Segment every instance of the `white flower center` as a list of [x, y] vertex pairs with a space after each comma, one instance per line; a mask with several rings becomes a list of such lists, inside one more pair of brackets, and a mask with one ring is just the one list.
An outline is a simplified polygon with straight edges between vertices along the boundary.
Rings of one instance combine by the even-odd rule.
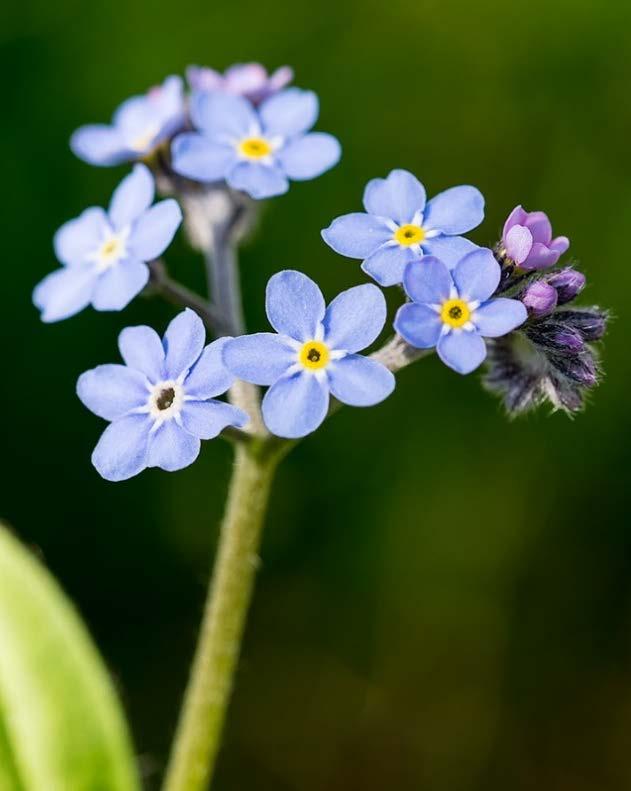
[[125, 228], [117, 233], [111, 232], [104, 238], [101, 244], [88, 258], [98, 265], [99, 270], [104, 271], [122, 259], [127, 255], [127, 242], [129, 234], [129, 228]]
[[160, 128], [158, 124], [153, 124], [149, 126], [138, 135], [133, 138], [129, 142], [129, 146], [134, 152], [143, 153], [147, 151], [160, 131]]
[[178, 382], [171, 380], [167, 380], [158, 383], [152, 387], [148, 401], [149, 412], [152, 418], [160, 423], [178, 416], [182, 407], [184, 400], [184, 388]]

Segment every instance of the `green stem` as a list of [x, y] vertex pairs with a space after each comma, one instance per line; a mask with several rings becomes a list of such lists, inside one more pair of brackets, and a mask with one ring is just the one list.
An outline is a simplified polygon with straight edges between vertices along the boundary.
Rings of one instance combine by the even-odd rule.
[[272, 481], [279, 458], [279, 453], [266, 453], [264, 446], [237, 444], [235, 462], [212, 580], [209, 590], [196, 652], [164, 785], [164, 791], [206, 791], [212, 777], [240, 650], [246, 617], [252, 594], [258, 559], [259, 544]]

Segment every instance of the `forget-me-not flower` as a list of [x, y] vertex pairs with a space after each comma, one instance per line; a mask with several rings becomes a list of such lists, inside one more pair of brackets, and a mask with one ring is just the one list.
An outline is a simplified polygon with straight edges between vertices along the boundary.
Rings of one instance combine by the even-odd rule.
[[172, 145], [173, 167], [176, 172], [193, 180], [210, 183], [225, 180], [230, 187], [246, 192], [256, 200], [286, 193], [290, 180], [307, 180], [317, 177], [337, 163], [341, 154], [340, 143], [330, 134], [309, 131], [317, 119], [319, 107], [317, 96], [311, 91], [289, 88], [266, 99], [258, 108], [241, 96], [200, 91], [194, 93], [191, 99], [191, 118], [198, 131], [184, 133], [175, 138]]
[[350, 258], [363, 259], [362, 269], [384, 287], [402, 283], [405, 269], [408, 263], [425, 255], [436, 256], [451, 268], [466, 254], [476, 249], [476, 245], [460, 235], [471, 230], [480, 224], [484, 216], [484, 200], [479, 190], [471, 186], [459, 186], [446, 190], [427, 202], [425, 188], [414, 175], [404, 170], [393, 170], [385, 179], [377, 178], [370, 181], [365, 188], [363, 201], [366, 212], [343, 215], [321, 232], [327, 244], [337, 252]]
[[102, 477], [111, 481], [126, 480], [150, 466], [168, 471], [176, 471], [189, 465], [198, 457], [201, 439], [212, 439], [228, 426], [242, 427], [250, 420], [243, 411], [229, 404], [214, 399], [230, 387], [234, 379], [222, 363], [222, 349], [227, 339], [223, 338], [205, 347], [205, 331], [201, 319], [188, 308], [171, 321], [162, 341], [154, 330], [146, 326], [127, 327], [119, 335], [119, 349], [126, 365], [101, 365], [82, 374], [77, 382], [77, 393], [81, 401], [95, 414], [111, 422], [102, 435], [92, 455], [92, 462]]
[[262, 64], [254, 63], [236, 64], [228, 68], [223, 74], [209, 67], [189, 66], [186, 72], [188, 81], [193, 91], [218, 91], [242, 96], [257, 104], [286, 87], [293, 80], [293, 71], [289, 66], [284, 66], [269, 74]]
[[64, 224], [55, 234], [54, 245], [56, 256], [63, 266], [45, 277], [34, 290], [33, 301], [40, 310], [42, 321], [53, 322], [72, 316], [90, 304], [98, 311], [121, 310], [143, 289], [149, 278], [149, 270], [146, 264], [161, 254], [170, 243], [182, 219], [181, 209], [175, 200], [168, 199], [151, 206], [155, 191], [154, 178], [144, 164], [136, 164], [132, 172], [122, 180], [112, 196], [108, 212], [98, 207], [87, 208], [79, 217]]
[[326, 307], [320, 288], [309, 278], [300, 272], [288, 270], [276, 274], [269, 281], [266, 293], [266, 308], [268, 319], [278, 334], [260, 333], [244, 336], [228, 341], [224, 348], [224, 363], [234, 375], [246, 381], [261, 385], [270, 385], [262, 403], [263, 418], [268, 429], [275, 435], [290, 438], [302, 437], [312, 432], [322, 423], [328, 411], [330, 394], [343, 403], [354, 406], [371, 406], [385, 399], [394, 390], [395, 382], [393, 374], [379, 362], [355, 353], [370, 345], [382, 330], [386, 317], [386, 306], [383, 294], [375, 285], [367, 284], [355, 287], [341, 293]]
[[553, 238], [551, 224], [547, 215], [541, 211], [528, 212], [519, 205], [511, 212], [505, 223], [502, 236], [502, 243], [506, 255], [524, 270], [536, 270], [550, 267], [556, 264], [561, 255], [569, 249], [570, 243], [569, 239], [564, 236]]
[[159, 144], [173, 135], [183, 126], [185, 118], [185, 107], [182, 78], [170, 75], [161, 85], [151, 88], [146, 94], [131, 97], [121, 104], [114, 114], [111, 125], [97, 124], [82, 126], [73, 133], [70, 143], [71, 149], [77, 156], [90, 164], [102, 166], [111, 166], [127, 161], [139, 160], [151, 153]]
[[507, 334], [527, 320], [526, 307], [519, 300], [504, 298], [491, 299], [500, 281], [501, 270], [491, 251], [483, 247], [463, 257], [451, 271], [440, 259], [428, 256], [409, 264], [405, 271], [403, 283], [406, 292], [412, 301], [402, 306], [397, 313], [394, 324], [396, 331], [410, 344], [418, 348], [436, 347], [439, 356], [445, 364], [461, 374], [470, 373], [482, 363], [486, 356], [484, 337], [494, 338]]

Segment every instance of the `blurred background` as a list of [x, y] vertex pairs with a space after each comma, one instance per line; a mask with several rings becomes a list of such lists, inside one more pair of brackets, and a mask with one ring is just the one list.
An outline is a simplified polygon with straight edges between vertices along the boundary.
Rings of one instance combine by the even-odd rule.
[[[566, 234], [589, 283], [581, 302], [611, 307], [616, 317], [604, 350], [605, 379], [585, 413], [572, 420], [548, 410], [511, 422], [474, 375], [463, 379], [431, 358], [403, 372], [395, 396], [368, 412], [347, 408], [294, 451], [280, 472], [265, 533], [262, 565], [222, 753], [217, 788], [232, 791], [484, 790], [615, 791], [631, 788], [631, 580], [629, 342], [625, 325], [631, 276], [626, 245], [631, 224], [631, 59], [631, 6], [623, 0], [534, 0], [526, 5], [501, 2], [320, 0], [317, 5], [279, 0], [228, 3], [28, 0], [0, 10], [4, 118], [0, 127], [3, 185], [3, 426], [0, 513], [38, 551], [78, 606], [106, 659], [128, 713], [148, 790], [159, 783], [189, 666], [230, 469], [230, 447], [221, 441], [204, 444], [199, 462], [176, 475], [153, 470], [121, 485], [102, 481], [90, 465], [90, 453], [105, 424], [82, 407], [73, 391], [78, 373], [99, 363], [118, 361], [115, 336], [127, 324], [148, 323], [162, 332], [173, 312], [160, 303], [138, 298], [123, 314], [84, 313], [52, 327], [41, 324], [29, 298], [34, 285], [55, 266], [51, 243], [54, 229], [89, 205], [104, 205], [126, 169], [94, 169], [72, 157], [66, 141], [80, 123], [106, 121], [120, 101], [194, 62], [222, 69], [234, 62], [258, 60], [271, 68], [290, 63], [299, 86], [316, 90], [321, 99], [320, 129], [335, 133], [345, 148], [337, 169], [267, 204], [258, 234], [242, 251], [242, 272], [250, 329], [264, 330], [263, 293], [268, 276], [283, 267], [299, 268], [318, 280], [328, 297], [365, 279], [354, 261], [337, 256], [322, 243], [318, 232], [341, 213], [358, 210], [364, 183], [400, 166], [422, 178], [430, 195], [455, 184], [474, 183], [487, 197], [486, 222], [472, 234], [481, 245], [496, 242], [505, 216], [517, 204], [549, 212], [556, 233]], [[202, 265], [179, 236], [166, 258], [176, 276], [202, 289]]]

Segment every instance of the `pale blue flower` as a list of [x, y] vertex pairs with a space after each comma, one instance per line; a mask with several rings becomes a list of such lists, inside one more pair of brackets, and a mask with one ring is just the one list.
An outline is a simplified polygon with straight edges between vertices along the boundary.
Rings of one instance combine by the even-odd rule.
[[228, 426], [243, 427], [250, 420], [243, 411], [229, 404], [214, 399], [230, 387], [234, 379], [222, 363], [222, 349], [228, 339], [223, 338], [205, 347], [205, 330], [201, 319], [188, 308], [171, 321], [162, 341], [154, 330], [146, 326], [127, 327], [119, 336], [119, 349], [126, 365], [101, 365], [82, 374], [77, 382], [77, 395], [92, 412], [110, 422], [101, 437], [92, 455], [92, 462], [102, 477], [111, 481], [126, 480], [150, 466], [168, 471], [175, 471], [190, 465], [198, 456], [202, 439], [212, 439]]
[[168, 199], [151, 206], [155, 190], [154, 180], [146, 165], [136, 164], [132, 172], [123, 179], [113, 194], [108, 212], [98, 207], [87, 208], [79, 217], [64, 224], [57, 232], [54, 239], [55, 254], [63, 266], [43, 279], [34, 290], [33, 301], [40, 310], [43, 322], [54, 322], [72, 316], [90, 304], [99, 311], [121, 310], [143, 289], [149, 278], [149, 270], [146, 263], [156, 258], [167, 248], [182, 220], [181, 209], [175, 200]]
[[436, 257], [428, 256], [409, 264], [405, 271], [403, 284], [406, 292], [412, 301], [402, 306], [397, 313], [394, 324], [396, 331], [410, 344], [418, 348], [436, 347], [439, 356], [445, 364], [461, 374], [470, 373], [482, 363], [487, 353], [484, 337], [496, 338], [507, 334], [525, 322], [528, 316], [525, 306], [519, 300], [504, 298], [491, 298], [500, 281], [501, 270], [491, 251], [483, 247], [463, 257], [452, 270]]
[[404, 170], [393, 170], [385, 179], [377, 178], [369, 182], [365, 188], [363, 200], [366, 213], [354, 213], [338, 217], [322, 234], [327, 244], [337, 252], [350, 258], [363, 259], [362, 269], [384, 287], [401, 283], [407, 264], [425, 255], [437, 256], [451, 268], [466, 254], [478, 248], [474, 243], [461, 236], [480, 224], [484, 216], [484, 199], [480, 192], [472, 186], [457, 186], [440, 193], [427, 202], [425, 188], [412, 173]]
[[328, 411], [330, 394], [343, 403], [354, 406], [371, 406], [385, 399], [394, 390], [395, 378], [381, 363], [356, 353], [373, 343], [383, 328], [386, 317], [386, 306], [383, 294], [375, 285], [367, 284], [355, 287], [341, 293], [326, 307], [320, 288], [301, 272], [287, 270], [274, 275], [268, 283], [266, 295], [266, 311], [270, 323], [278, 333], [259, 333], [230, 340], [224, 347], [224, 363], [235, 376], [252, 383], [270, 386], [262, 402], [263, 419], [272, 433], [282, 437], [297, 438], [313, 432], [323, 421]]

